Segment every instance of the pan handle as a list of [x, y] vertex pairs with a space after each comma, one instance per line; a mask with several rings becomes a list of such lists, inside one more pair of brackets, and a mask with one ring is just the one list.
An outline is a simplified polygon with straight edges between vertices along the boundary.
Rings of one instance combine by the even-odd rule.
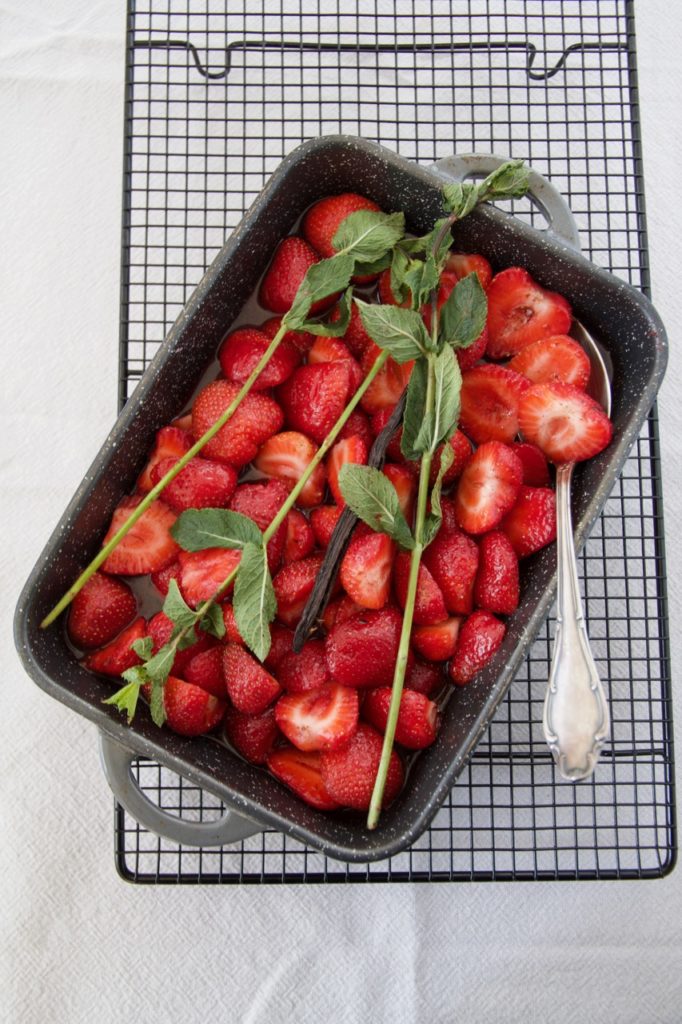
[[[552, 183], [537, 171], [530, 169], [529, 176], [529, 197], [547, 220], [547, 231], [580, 252], [581, 247], [579, 231], [573, 215], [565, 199]], [[432, 165], [434, 170], [443, 177], [460, 182], [471, 177], [485, 177], [504, 163], [506, 159], [490, 154], [464, 154], [449, 156], [441, 159]]]
[[100, 756], [104, 773], [117, 801], [145, 828], [172, 842], [193, 847], [222, 846], [237, 842], [263, 830], [256, 822], [229, 810], [219, 819], [207, 822], [195, 822], [182, 819], [163, 810], [149, 799], [139, 787], [131, 772], [132, 761], [139, 755], [101, 732], [99, 736]]

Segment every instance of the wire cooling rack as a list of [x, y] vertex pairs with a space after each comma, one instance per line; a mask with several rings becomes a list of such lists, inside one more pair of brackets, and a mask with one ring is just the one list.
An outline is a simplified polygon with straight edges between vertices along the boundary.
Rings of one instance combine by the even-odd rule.
[[[322, 134], [363, 135], [425, 165], [453, 152], [492, 152], [523, 157], [553, 180], [572, 206], [588, 257], [646, 291], [649, 286], [638, 107], [633, 6], [620, 0], [575, 3], [556, 0], [399, 0], [395, 3], [308, 0], [303, 11], [273, 0], [193, 6], [141, 0], [128, 9], [120, 396], [125, 401], [201, 275], [281, 159], [301, 141]], [[558, 780], [540, 731], [554, 622], [550, 617], [484, 739], [429, 830], [406, 853], [372, 865], [343, 865], [273, 831], [231, 847], [199, 850], [173, 845], [142, 829], [119, 805], [115, 810], [116, 863], [122, 876], [134, 882], [259, 882], [623, 878], [659, 877], [674, 866], [675, 837], [669, 661], [660, 470], [656, 420], [652, 414], [579, 561], [590, 629], [599, 669], [610, 690], [613, 736], [593, 779], [575, 786]], [[199, 821], [219, 816], [220, 801], [151, 762], [140, 761], [136, 769], [141, 788], [165, 809]]]

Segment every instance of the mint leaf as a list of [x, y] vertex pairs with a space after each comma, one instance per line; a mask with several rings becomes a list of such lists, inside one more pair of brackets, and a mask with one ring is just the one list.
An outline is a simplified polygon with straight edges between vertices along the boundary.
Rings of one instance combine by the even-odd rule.
[[424, 421], [425, 413], [428, 368], [426, 360], [420, 359], [415, 364], [408, 382], [405, 409], [403, 417], [403, 430], [401, 442], [401, 451], [406, 458], [412, 460], [418, 459], [426, 449], [417, 447], [416, 442]]
[[435, 538], [440, 528], [442, 520], [441, 494], [443, 479], [454, 460], [454, 451], [448, 439], [443, 445], [440, 457], [440, 464], [437, 476], [431, 494], [431, 510], [425, 521], [423, 529], [422, 540], [424, 547], [428, 546]]
[[403, 303], [408, 296], [408, 290], [405, 285], [404, 281], [404, 277], [410, 266], [410, 261], [402, 245], [395, 248], [391, 264], [390, 285], [394, 298], [398, 304]]
[[171, 528], [171, 534], [178, 544], [186, 551], [197, 551], [215, 547], [234, 549], [243, 549], [246, 543], [262, 544], [262, 534], [254, 522], [242, 514], [224, 509], [205, 508], [207, 509], [190, 509], [181, 514]]
[[236, 578], [233, 601], [235, 619], [238, 630], [247, 645], [261, 662], [269, 652], [271, 640], [269, 626], [277, 611], [277, 603], [267, 563], [265, 547], [249, 543], [244, 548], [239, 572]]
[[405, 221], [403, 212], [388, 214], [378, 211], [358, 210], [348, 215], [340, 224], [332, 240], [332, 244], [338, 255], [346, 253], [352, 256], [354, 261], [365, 263], [381, 259], [402, 237], [405, 231]]
[[385, 533], [407, 550], [414, 548], [414, 539], [401, 510], [397, 492], [391, 481], [376, 468], [348, 463], [342, 466], [338, 478], [340, 488], [346, 502], [356, 515], [377, 532]]
[[[127, 721], [129, 725], [134, 717], [140, 693], [142, 683], [137, 675], [130, 681], [110, 697], [103, 700], [103, 703], [113, 705], [121, 711], [125, 711], [127, 716]], [[123, 678], [128, 678], [128, 674], [134, 671], [134, 668], [123, 673]], [[140, 666], [135, 667], [139, 670]]]
[[199, 626], [203, 631], [221, 640], [225, 635], [226, 630], [221, 605], [213, 603], [207, 611], [200, 621]]
[[159, 651], [143, 666], [148, 679], [153, 681], [156, 680], [163, 683], [171, 673], [172, 668], [178, 646], [171, 640], [159, 649]]
[[479, 201], [479, 185], [472, 182], [467, 181], [446, 184], [443, 188], [444, 205], [458, 220], [466, 216], [472, 211]]
[[380, 273], [391, 265], [391, 253], [387, 252], [382, 258], [369, 262], [356, 262], [354, 274], [358, 276], [373, 275]]
[[457, 348], [465, 348], [477, 340], [485, 326], [487, 315], [487, 299], [477, 273], [473, 272], [457, 282], [440, 311], [439, 341]]
[[351, 253], [339, 253], [333, 257], [314, 264], [309, 268], [297, 292], [290, 310], [283, 316], [282, 325], [292, 330], [300, 330], [305, 322], [313, 304], [347, 288], [354, 270], [355, 259]]
[[424, 303], [429, 300], [433, 291], [438, 288], [440, 277], [439, 271], [432, 254], [429, 254], [425, 261], [419, 260], [410, 260], [406, 271], [403, 277], [404, 284], [410, 290], [411, 298], [411, 305], [413, 310], [419, 310]]
[[366, 331], [379, 347], [388, 351], [396, 362], [403, 363], [416, 359], [425, 354], [429, 341], [425, 326], [419, 313], [398, 306], [370, 304], [356, 298], [355, 302], [359, 310], [362, 323]]
[[[163, 606], [163, 612], [174, 624], [177, 628], [182, 629], [185, 627], [193, 626], [196, 618], [195, 613], [186, 603], [181, 594], [176, 580], [171, 578], [168, 590]], [[151, 649], [148, 656], [151, 657]]]
[[433, 376], [433, 399], [431, 415], [425, 415], [415, 442], [415, 448], [421, 451], [435, 451], [440, 442], [451, 436], [458, 422], [460, 407], [460, 396], [462, 380], [459, 365], [452, 349], [446, 346], [439, 354], [433, 356], [432, 362]]
[[453, 242], [450, 230], [444, 232], [436, 253], [433, 252], [436, 241], [448, 222], [448, 217], [437, 220], [430, 232], [423, 236], [416, 238], [408, 238], [401, 240], [396, 249], [396, 253], [401, 252], [415, 254], [421, 253], [433, 255], [438, 266], [442, 267], [446, 260]]
[[152, 681], [152, 686], [150, 704], [151, 715], [152, 719], [157, 726], [161, 727], [166, 720], [166, 716], [164, 696], [164, 686], [165, 680], [154, 678]]
[[305, 320], [300, 329], [308, 333], [318, 336], [338, 337], [344, 335], [347, 329], [350, 319], [352, 293], [352, 289], [350, 286], [344, 293], [339, 302], [340, 317], [336, 321], [326, 320]]
[[153, 638], [147, 635], [146, 637], [135, 640], [131, 646], [135, 653], [144, 661], [148, 660], [152, 655], [153, 649]]
[[498, 199], [520, 198], [527, 193], [529, 185], [529, 171], [522, 159], [514, 159], [504, 163], [479, 184], [480, 201], [490, 201]]

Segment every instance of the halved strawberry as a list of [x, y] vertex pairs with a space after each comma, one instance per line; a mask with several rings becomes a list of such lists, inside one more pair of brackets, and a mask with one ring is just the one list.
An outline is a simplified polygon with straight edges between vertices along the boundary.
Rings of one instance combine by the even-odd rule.
[[460, 629], [457, 648], [449, 668], [449, 674], [453, 683], [462, 686], [469, 682], [487, 663], [502, 643], [506, 630], [505, 625], [487, 610], [477, 610], [467, 618]]
[[311, 692], [282, 695], [275, 707], [275, 719], [280, 730], [293, 745], [302, 751], [323, 750], [335, 750], [347, 744], [357, 728], [359, 713], [359, 700], [357, 690], [335, 684], [329, 684]]
[[361, 210], [380, 211], [380, 207], [375, 202], [357, 193], [347, 192], [337, 195], [325, 197], [317, 202], [308, 210], [303, 219], [302, 230], [307, 241], [323, 258], [331, 258], [335, 253], [333, 239], [341, 224], [350, 214]]
[[479, 254], [456, 253], [452, 252], [449, 256], [446, 264], [447, 270], [456, 274], [459, 280], [474, 272], [478, 274], [480, 284], [485, 291], [492, 280], [493, 273], [491, 265], [486, 258]]
[[362, 688], [372, 688], [392, 684], [402, 625], [402, 616], [396, 608], [390, 606], [376, 611], [364, 611], [341, 623], [335, 624], [325, 641], [327, 663], [333, 680], [347, 686]]
[[183, 671], [183, 677], [186, 682], [191, 683], [222, 699], [226, 698], [227, 694], [222, 665], [222, 646], [217, 644], [207, 649], [194, 654], [188, 661]]
[[[472, 452], [472, 445], [470, 439], [458, 428], [449, 440], [454, 455], [453, 462], [444, 475], [442, 485], [447, 486], [460, 476]], [[439, 471], [444, 445], [440, 445], [437, 450], [432, 463], [430, 475], [430, 484], [434, 484]]]
[[211, 731], [221, 722], [226, 708], [226, 702], [209, 693], [205, 689], [173, 676], [169, 676], [164, 686], [164, 704], [166, 715], [166, 723], [170, 729], [181, 735], [191, 737], [201, 735]]
[[385, 463], [382, 472], [392, 483], [397, 493], [401, 510], [408, 524], [411, 524], [417, 495], [418, 483], [414, 473], [406, 464]]
[[67, 627], [69, 637], [73, 644], [82, 649], [96, 648], [109, 643], [135, 618], [137, 607], [137, 601], [129, 586], [123, 581], [111, 577], [97, 571], [74, 598], [70, 606]]
[[82, 661], [83, 666], [95, 672], [114, 677], [120, 676], [126, 670], [140, 664], [141, 660], [132, 648], [133, 643], [147, 634], [147, 626], [143, 617], [139, 617], [110, 643], [99, 650], [89, 653]]
[[557, 382], [570, 384], [582, 390], [586, 388], [589, 381], [591, 369], [589, 358], [581, 345], [568, 335], [557, 335], [534, 342], [525, 348], [510, 361], [509, 368], [525, 376], [534, 383], [542, 383]]
[[349, 370], [350, 389], [349, 394], [354, 394], [362, 382], [363, 374], [360, 365], [352, 355], [344, 341], [339, 338], [324, 336], [319, 336], [308, 353], [308, 365], [314, 365], [322, 363], [342, 361], [347, 363]]
[[[271, 480], [240, 484], [237, 488], [229, 504], [230, 510], [241, 513], [254, 521], [260, 530], [265, 532], [289, 495], [289, 488], [282, 480], [270, 479]], [[268, 562], [271, 573], [275, 570], [281, 559], [286, 539], [286, 523], [282, 524], [267, 544]]]
[[244, 645], [244, 641], [236, 624], [233, 606], [229, 601], [223, 601], [221, 605], [223, 620], [225, 627], [225, 641]]
[[468, 614], [473, 608], [473, 592], [479, 559], [477, 543], [459, 530], [446, 530], [442, 528], [424, 553], [423, 562], [441, 592], [447, 609], [452, 614]]
[[460, 348], [455, 350], [460, 369], [463, 372], [473, 367], [482, 359], [486, 356], [488, 344], [489, 333], [486, 325], [477, 339], [466, 348]]
[[310, 522], [318, 544], [322, 549], [327, 547], [343, 509], [335, 505], [323, 505], [312, 510], [310, 514]]
[[548, 463], [543, 453], [536, 445], [525, 442], [514, 442], [511, 446], [515, 453], [521, 460], [523, 467], [523, 484], [530, 486], [544, 487], [550, 485], [550, 477]]
[[[268, 348], [271, 338], [259, 329], [254, 327], [243, 327], [231, 332], [222, 343], [218, 352], [218, 357], [222, 371], [227, 380], [240, 385], [245, 383]], [[284, 337], [281, 341], [252, 386], [252, 390], [262, 390], [279, 385], [287, 379], [302, 359], [298, 348]]]
[[[360, 313], [359, 308], [355, 303], [352, 303], [349, 323], [343, 338], [353, 356], [359, 360], [367, 346], [373, 342], [363, 325]], [[340, 318], [340, 309], [337, 305], [332, 311], [329, 318], [330, 322], [334, 323]]]
[[175, 425], [162, 427], [157, 433], [154, 445], [147, 464], [137, 482], [137, 490], [142, 493], [147, 493], [152, 489], [154, 482], [151, 477], [151, 472], [154, 466], [162, 460], [170, 457], [179, 458], [187, 452], [193, 446], [194, 440], [190, 432]]
[[322, 614], [322, 624], [327, 632], [330, 632], [334, 625], [343, 623], [357, 614], [364, 611], [362, 607], [352, 600], [349, 596], [344, 594], [341, 598], [328, 602]]
[[259, 715], [248, 715], [232, 707], [228, 707], [225, 714], [224, 729], [226, 738], [239, 754], [252, 764], [265, 764], [279, 733], [275, 720], [275, 712], [273, 707], [268, 708]]
[[[189, 606], [195, 609], [211, 598], [222, 583], [233, 572], [240, 562], [241, 554], [239, 550], [220, 548], [208, 548], [197, 552], [180, 551], [178, 558], [181, 567], [180, 586], [183, 597]], [[232, 585], [223, 595], [228, 596], [232, 589]]]
[[[323, 752], [320, 762], [322, 779], [331, 796], [345, 806], [358, 810], [366, 810], [369, 806], [378, 770], [383, 744], [383, 736], [369, 725], [361, 722], [348, 743], [341, 750]], [[386, 808], [395, 798], [403, 786], [404, 776], [402, 764], [397, 752], [391, 752], [382, 806]]]
[[[179, 513], [191, 508], [222, 508], [226, 507], [235, 489], [237, 482], [237, 473], [233, 466], [195, 456], [163, 490], [163, 500], [170, 508]], [[161, 460], [152, 469], [151, 475], [154, 485], [174, 467], [178, 460], [175, 457]]]
[[[423, 560], [418, 571], [416, 597], [414, 607], [413, 623], [417, 626], [435, 624], [447, 620], [448, 614], [443, 594]], [[405, 609], [410, 571], [411, 555], [407, 552], [400, 552], [395, 559], [394, 585], [397, 598], [401, 607]]]
[[281, 688], [278, 682], [245, 648], [237, 644], [227, 643], [223, 648], [223, 670], [227, 692], [233, 705], [240, 711], [247, 714], [261, 714], [281, 693]]
[[331, 681], [326, 661], [324, 644], [323, 640], [311, 639], [306, 642], [299, 653], [295, 653], [290, 649], [280, 658], [277, 667], [277, 677], [284, 689], [290, 693], [302, 693], [319, 689]]
[[500, 524], [500, 529], [507, 536], [519, 558], [525, 557], [539, 550], [554, 541], [556, 537], [556, 504], [554, 491], [550, 488], [521, 486], [515, 506], [507, 514]]
[[341, 415], [347, 403], [350, 391], [350, 370], [347, 360], [298, 367], [289, 379], [278, 390], [278, 395], [285, 412], [287, 425], [292, 429], [303, 432], [318, 443], [322, 443]]
[[[215, 646], [215, 640], [197, 628], [197, 641], [189, 647], [176, 652], [172, 667], [172, 674], [182, 678], [188, 663], [198, 654]], [[153, 642], [152, 653], [156, 654], [160, 648], [169, 642], [174, 630], [174, 623], [167, 617], [163, 611], [159, 611], [148, 620], [146, 628], [146, 635], [150, 636]]]
[[[284, 416], [279, 406], [270, 396], [257, 392], [251, 392], [244, 397], [229, 420], [203, 448], [204, 456], [238, 467], [244, 466], [254, 458], [260, 446], [272, 435], [282, 428]], [[192, 426], [194, 437], [198, 439], [211, 428], [237, 397], [241, 387], [226, 380], [217, 380], [206, 386], [195, 399], [192, 415]]]
[[315, 537], [311, 525], [305, 515], [293, 507], [288, 513], [285, 520], [286, 528], [286, 537], [283, 555], [284, 564], [288, 564], [306, 557], [311, 554], [315, 546]]
[[338, 440], [344, 440], [356, 436], [360, 437], [369, 452], [374, 438], [372, 432], [368, 415], [360, 408], [356, 408], [349, 416], [346, 422], [338, 435]]
[[[174, 560], [179, 550], [169, 531], [176, 519], [176, 514], [159, 500], [155, 500], [109, 555], [101, 567], [103, 572], [118, 575], [141, 575], [158, 571]], [[142, 499], [136, 496], [123, 498], [114, 511], [110, 526], [103, 540], [103, 547], [122, 528]]]
[[273, 584], [278, 607], [277, 615], [281, 622], [289, 626], [295, 625], [300, 618], [308, 598], [313, 588], [322, 563], [322, 556], [318, 555], [306, 558], [283, 567], [274, 577]]
[[[318, 450], [306, 435], [295, 431], [284, 431], [271, 437], [263, 444], [254, 460], [254, 467], [271, 477], [286, 481], [290, 488], [300, 480]], [[320, 463], [314, 470], [305, 485], [298, 498], [298, 504], [304, 507], [313, 507], [321, 502], [324, 494], [326, 475], [324, 465]]]
[[330, 489], [338, 507], [342, 508], [345, 503], [338, 481], [338, 477], [341, 467], [346, 464], [366, 464], [368, 460], [368, 449], [362, 438], [358, 436], [354, 436], [336, 442], [329, 454], [327, 461], [327, 475]]
[[411, 642], [415, 650], [429, 661], [445, 661], [452, 657], [456, 648], [458, 634], [463, 619], [459, 617], [452, 617], [441, 623], [434, 625], [417, 627], [412, 630]]
[[294, 632], [278, 622], [273, 622], [270, 626], [271, 645], [267, 656], [263, 662], [271, 672], [278, 672], [281, 663], [286, 655], [292, 652], [293, 648], [293, 642]]
[[331, 797], [322, 779], [320, 770], [321, 754], [317, 752], [303, 752], [293, 748], [273, 750], [266, 758], [267, 767], [278, 780], [287, 786], [306, 803], [319, 810], [335, 810], [341, 805]]
[[[316, 336], [307, 332], [301, 331], [287, 331], [282, 339], [282, 343], [286, 342], [295, 346], [303, 356], [307, 353], [314, 343]], [[272, 317], [263, 323], [259, 328], [271, 341], [280, 329], [282, 321], [282, 317]]]
[[498, 614], [510, 614], [517, 608], [519, 601], [519, 574], [518, 559], [511, 543], [505, 534], [500, 531], [492, 531], [482, 537], [479, 543], [480, 562], [474, 589], [474, 599], [476, 606]]
[[[394, 406], [400, 398], [409, 380], [413, 365], [412, 361], [402, 364], [398, 364], [390, 357], [370, 385], [361, 400], [362, 407], [368, 414], [372, 415], [381, 409]], [[361, 365], [364, 377], [368, 374], [382, 351], [373, 341], [366, 349], [362, 356]]]
[[443, 686], [443, 677], [439, 668], [434, 664], [414, 658], [412, 663], [405, 677], [404, 687], [429, 696]]
[[389, 599], [392, 568], [396, 550], [395, 544], [387, 534], [359, 531], [357, 529], [342, 559], [340, 569], [340, 581], [346, 592], [355, 602], [365, 608], [382, 609]]
[[550, 383], [534, 385], [524, 394], [519, 406], [519, 425], [525, 439], [537, 445], [551, 462], [558, 463], [583, 461], [590, 458], [602, 451], [611, 441], [614, 427], [602, 408], [596, 401], [579, 389], [567, 384]]
[[152, 573], [150, 577], [152, 583], [155, 587], [163, 596], [167, 595], [171, 579], [175, 579], [179, 583], [181, 568], [179, 561], [176, 559], [163, 568]]
[[172, 421], [170, 425], [187, 432], [191, 437], [191, 428], [192, 422], [191, 411], [182, 416], [178, 417]]
[[[401, 698], [395, 732], [395, 741], [405, 748], [412, 750], [424, 749], [435, 741], [439, 725], [438, 706], [425, 695], [412, 689], [404, 689]], [[383, 734], [386, 729], [392, 692], [390, 687], [370, 691], [365, 698], [362, 709], [363, 717]]]
[[456, 493], [454, 509], [458, 524], [470, 534], [480, 534], [495, 528], [504, 516], [514, 506], [521, 484], [523, 471], [521, 461], [509, 446], [497, 441], [490, 441], [481, 445], [470, 458], [461, 475]]
[[558, 293], [543, 289], [526, 270], [519, 267], [511, 267], [495, 275], [487, 290], [489, 339], [487, 353], [490, 358], [496, 359], [515, 354], [539, 339], [569, 332], [572, 318], [571, 307], [565, 298]]
[[489, 364], [482, 364], [466, 371], [462, 378], [460, 424], [463, 431], [478, 445], [491, 440], [510, 442], [515, 438], [519, 430], [518, 411], [520, 398], [530, 386], [526, 378], [505, 367]]
[[[298, 289], [310, 267], [319, 262], [319, 256], [304, 239], [297, 236], [288, 236], [281, 241], [262, 280], [258, 296], [260, 304], [267, 309], [280, 314], [287, 312], [292, 305]], [[328, 308], [338, 297], [338, 292], [312, 304], [310, 312], [314, 315]]]

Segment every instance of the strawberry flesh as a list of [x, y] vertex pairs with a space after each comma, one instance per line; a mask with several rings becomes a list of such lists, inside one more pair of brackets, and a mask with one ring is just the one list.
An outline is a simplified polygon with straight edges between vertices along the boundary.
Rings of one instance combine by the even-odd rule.
[[328, 792], [321, 775], [321, 754], [317, 752], [302, 752], [293, 747], [272, 751], [266, 758], [267, 767], [277, 779], [288, 787], [307, 804], [319, 810], [334, 810], [342, 806]]
[[321, 505], [311, 511], [310, 518], [313, 531], [318, 545], [323, 548], [327, 547], [343, 509], [335, 505]]
[[456, 274], [459, 280], [474, 272], [478, 274], [480, 284], [484, 290], [489, 286], [493, 275], [491, 266], [487, 259], [479, 254], [453, 253], [449, 255], [446, 265], [447, 270]]
[[582, 390], [586, 388], [589, 381], [591, 369], [589, 358], [583, 348], [572, 338], [566, 335], [559, 335], [542, 339], [529, 345], [513, 358], [508, 365], [510, 369], [527, 377], [532, 383], [563, 383], [572, 385]]
[[505, 367], [489, 364], [482, 364], [466, 371], [462, 380], [460, 423], [463, 431], [477, 444], [493, 440], [507, 442], [513, 441], [519, 430], [518, 412], [520, 398], [530, 386], [526, 378]]
[[280, 730], [293, 745], [302, 751], [325, 750], [336, 750], [347, 744], [357, 728], [359, 713], [359, 699], [357, 690], [335, 684], [330, 684], [309, 692], [285, 695], [279, 699], [275, 707], [275, 719]]
[[497, 274], [492, 280], [487, 290], [489, 339], [487, 353], [490, 358], [496, 359], [515, 354], [534, 342], [553, 335], [566, 334], [570, 328], [572, 319], [571, 307], [564, 297], [541, 287], [526, 270], [518, 267], [511, 267]]
[[[302, 433], [295, 431], [284, 431], [271, 437], [263, 444], [254, 460], [254, 466], [263, 473], [273, 478], [282, 480], [292, 488], [299, 481], [317, 452], [315, 445]], [[298, 504], [305, 508], [317, 506], [323, 500], [326, 476], [324, 465], [319, 464], [313, 471], [298, 497]]]
[[315, 537], [311, 526], [305, 515], [293, 507], [288, 513], [285, 520], [286, 530], [286, 537], [284, 546], [283, 557], [284, 565], [292, 562], [301, 560], [311, 554], [315, 546]]
[[[179, 550], [169, 531], [176, 519], [176, 514], [160, 500], [155, 499], [109, 555], [101, 567], [103, 572], [118, 575], [142, 575], [158, 571], [174, 560]], [[138, 497], [123, 498], [113, 513], [111, 524], [103, 540], [103, 547], [122, 528], [142, 499]]]
[[515, 503], [521, 485], [523, 470], [521, 461], [509, 446], [497, 441], [490, 441], [481, 445], [474, 453], [465, 467], [460, 478], [455, 498], [454, 510], [457, 521], [461, 528], [470, 534], [481, 534], [495, 528]]
[[157, 433], [155, 443], [146, 466], [137, 482], [137, 490], [142, 493], [150, 492], [154, 484], [151, 473], [156, 464], [166, 458], [179, 458], [192, 448], [194, 441], [190, 431], [179, 427], [174, 424], [160, 429]]
[[547, 487], [551, 484], [548, 464], [543, 452], [535, 445], [525, 442], [515, 442], [511, 446], [515, 453], [521, 460], [523, 468], [523, 484], [528, 486]]
[[389, 598], [392, 568], [396, 549], [395, 544], [386, 534], [360, 531], [356, 531], [342, 559], [340, 570], [340, 581], [349, 597], [361, 607], [375, 610], [383, 608]]
[[559, 383], [546, 383], [533, 385], [522, 397], [519, 406], [519, 423], [522, 434], [526, 440], [537, 445], [549, 460], [555, 463], [576, 462], [588, 459], [598, 454], [610, 443], [613, 435], [613, 426], [603, 409], [594, 399], [572, 385]]
[[368, 449], [364, 440], [359, 436], [354, 436], [337, 441], [331, 450], [327, 462], [327, 473], [330, 490], [335, 501], [340, 508], [346, 504], [338, 481], [339, 472], [344, 464], [366, 464], [368, 460]]
[[294, 626], [300, 618], [317, 578], [322, 562], [322, 556], [317, 555], [297, 561], [283, 567], [272, 580], [278, 608], [277, 615], [281, 622], [288, 626]]
[[[178, 557], [181, 566], [180, 587], [183, 597], [189, 606], [196, 609], [203, 603], [211, 598], [225, 580], [239, 564], [241, 557], [241, 551], [223, 548], [207, 548], [196, 552], [181, 551]], [[224, 595], [231, 593], [232, 583]]]

